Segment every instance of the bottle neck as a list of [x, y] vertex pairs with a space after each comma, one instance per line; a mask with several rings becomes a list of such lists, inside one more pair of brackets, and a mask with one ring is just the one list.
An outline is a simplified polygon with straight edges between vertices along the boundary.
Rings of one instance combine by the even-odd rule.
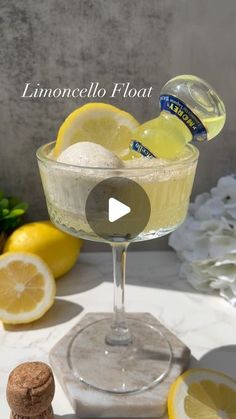
[[186, 103], [179, 98], [170, 94], [160, 94], [160, 105], [161, 111], [171, 115], [181, 122], [182, 122], [186, 129], [190, 131], [193, 140], [198, 140], [202, 141], [207, 140], [207, 131], [202, 120], [198, 116]]

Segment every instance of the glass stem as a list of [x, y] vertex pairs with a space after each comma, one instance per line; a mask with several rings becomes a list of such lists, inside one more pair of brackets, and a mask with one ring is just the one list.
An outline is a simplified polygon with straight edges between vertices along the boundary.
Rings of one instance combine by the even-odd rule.
[[126, 322], [125, 315], [125, 308], [124, 304], [125, 290], [126, 263], [126, 257], [128, 244], [112, 244], [113, 260], [113, 266], [114, 288], [114, 305], [113, 322], [110, 331], [106, 337], [106, 342], [111, 345], [128, 345], [132, 340], [130, 332]]

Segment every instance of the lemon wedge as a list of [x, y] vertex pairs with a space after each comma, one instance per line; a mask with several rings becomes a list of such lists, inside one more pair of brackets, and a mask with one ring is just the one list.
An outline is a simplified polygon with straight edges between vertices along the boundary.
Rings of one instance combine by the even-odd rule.
[[56, 290], [55, 281], [49, 269], [43, 260], [38, 256], [28, 253], [23, 253], [9, 252], [0, 256], [0, 318], [4, 323], [15, 324], [28, 323], [40, 318], [53, 304]]
[[224, 419], [236, 419], [236, 381], [221, 372], [207, 369], [190, 369], [180, 376], [171, 386], [168, 398], [168, 411], [170, 419]]
[[139, 123], [132, 115], [109, 104], [101, 103], [89, 103], [73, 111], [66, 119], [61, 126], [58, 133], [54, 153], [55, 159], [59, 156], [61, 152], [73, 144], [80, 141], [90, 141], [99, 144], [112, 151], [121, 157], [124, 152], [129, 149], [129, 139], [130, 141], [132, 131], [138, 127]]

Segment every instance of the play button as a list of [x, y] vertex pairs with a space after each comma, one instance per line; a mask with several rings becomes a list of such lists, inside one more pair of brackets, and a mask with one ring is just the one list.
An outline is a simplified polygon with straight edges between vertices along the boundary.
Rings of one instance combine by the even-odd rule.
[[114, 198], [109, 198], [109, 205], [108, 214], [108, 218], [110, 222], [114, 222], [131, 212], [131, 208]]
[[89, 194], [87, 199], [85, 208], [87, 221], [94, 233], [98, 236], [106, 241], [113, 242], [118, 242], [131, 241], [144, 230], [149, 220], [150, 214], [150, 201], [144, 189], [137, 183], [130, 179], [121, 177], [112, 177], [98, 183]]

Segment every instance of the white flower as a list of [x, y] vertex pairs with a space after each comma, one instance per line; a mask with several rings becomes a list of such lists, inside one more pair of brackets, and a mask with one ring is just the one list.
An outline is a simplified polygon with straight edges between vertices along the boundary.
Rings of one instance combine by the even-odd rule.
[[233, 203], [236, 204], [236, 179], [232, 174], [231, 176], [227, 176], [220, 178], [218, 182], [216, 187], [211, 189], [211, 196], [220, 198], [224, 203], [229, 204]]
[[225, 176], [227, 177], [220, 178], [216, 187], [211, 189], [211, 196], [220, 199], [223, 204], [224, 204], [226, 215], [228, 215], [234, 219], [236, 220], [236, 178], [233, 176]]
[[220, 234], [222, 235], [212, 235], [209, 239], [209, 257], [218, 260], [216, 259], [224, 257], [228, 254], [232, 253], [236, 253], [236, 238], [233, 233], [233, 235], [226, 235]]
[[220, 198], [216, 197], [214, 198], [210, 198], [203, 204], [196, 209], [195, 210], [194, 215], [197, 220], [201, 220], [202, 221], [211, 219], [215, 217], [215, 218], [219, 218], [223, 215], [225, 211], [224, 204]]
[[196, 289], [203, 292], [216, 292], [232, 304], [236, 306], [236, 179], [233, 175], [224, 177], [218, 180], [217, 186], [208, 193], [204, 193], [197, 196], [194, 203], [190, 203], [189, 214], [186, 220], [181, 227], [170, 236], [169, 243], [176, 251], [179, 258], [182, 262], [180, 270], [180, 274]]

